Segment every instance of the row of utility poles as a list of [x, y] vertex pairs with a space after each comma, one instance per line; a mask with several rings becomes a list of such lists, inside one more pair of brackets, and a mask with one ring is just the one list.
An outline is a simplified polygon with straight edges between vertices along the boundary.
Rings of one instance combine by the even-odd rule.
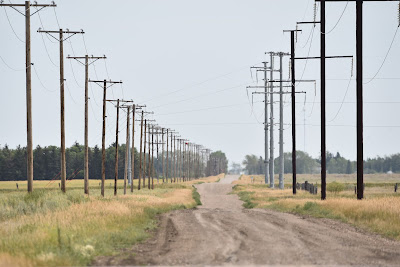
[[154, 188], [154, 177], [159, 184], [161, 178], [163, 182], [169, 183], [183, 182], [202, 177], [205, 175], [205, 166], [209, 160], [210, 156], [210, 149], [203, 149], [203, 146], [192, 143], [188, 140], [183, 138], [175, 131], [155, 124], [154, 120], [145, 118], [146, 111], [140, 111], [141, 117], [138, 121], [140, 122], [139, 168], [138, 177], [138, 189], [146, 188], [146, 179], [148, 189]]
[[[148, 178], [148, 188], [154, 188], [154, 177], [161, 178], [165, 181], [170, 182], [186, 181], [201, 177], [205, 172], [205, 164], [210, 161], [210, 150], [181, 138], [175, 131], [149, 123], [153, 120], [144, 119], [144, 115], [151, 113], [141, 110], [146, 106], [134, 104], [132, 100], [114, 99], [107, 99], [107, 89], [116, 84], [121, 84], [123, 81], [101, 80], [89, 80], [89, 66], [99, 59], [106, 59], [106, 56], [68, 56], [67, 59], [74, 59], [85, 67], [85, 104], [84, 119], [85, 123], [84, 130], [84, 193], [89, 195], [89, 120], [88, 115], [89, 95], [88, 91], [89, 83], [94, 83], [100, 86], [103, 90], [102, 150], [101, 196], [105, 195], [105, 159], [106, 145], [105, 141], [106, 131], [106, 102], [114, 103], [117, 109], [116, 128], [115, 153], [114, 195], [117, 195], [118, 169], [119, 125], [119, 109], [125, 110], [127, 115], [126, 146], [124, 181], [124, 194], [126, 194], [128, 183], [132, 193], [134, 187], [133, 182], [135, 162], [134, 152], [135, 134], [135, 114], [140, 111], [141, 117], [141, 127], [139, 163], [139, 177], [138, 190], [141, 186], [141, 178], [143, 178], [143, 188]], [[27, 186], [28, 192], [33, 192], [33, 149], [32, 126], [32, 99], [31, 68], [33, 64], [31, 60], [31, 30], [30, 17], [47, 7], [56, 7], [56, 3], [46, 4], [32, 3], [28, 1], [22, 4], [5, 3], [1, 0], [0, 7], [10, 7], [25, 17], [26, 71], [26, 103], [27, 125]], [[85, 34], [84, 30], [74, 31], [60, 29], [56, 30], [47, 30], [39, 28], [38, 33], [47, 34], [59, 43], [60, 91], [61, 166], [61, 191], [66, 192], [65, 119], [64, 85], [66, 80], [64, 76], [64, 42], [76, 34]], [[159, 145], [162, 145], [162, 170], [160, 174], [155, 168], [154, 159], [154, 150], [156, 146], [157, 161], [159, 157]], [[130, 131], [130, 115], [132, 115], [132, 131]], [[166, 154], [164, 150], [165, 142], [167, 146]], [[149, 149], [146, 153], [146, 143]], [[31, 12], [32, 7], [37, 11]]]
[[[270, 62], [263, 62], [263, 67], [252, 67], [259, 71], [264, 72], [264, 86], [253, 86], [249, 88], [264, 88], [264, 92], [253, 92], [253, 94], [264, 94], [265, 110], [265, 119], [264, 123], [265, 135], [265, 184], [269, 183], [271, 188], [274, 188], [274, 119], [273, 108], [274, 100], [273, 95], [277, 93], [280, 95], [280, 121], [279, 160], [280, 164], [279, 177], [279, 188], [283, 189], [284, 185], [283, 166], [284, 162], [283, 153], [283, 102], [282, 95], [289, 92], [284, 92], [282, 82], [289, 82], [291, 89], [291, 109], [292, 119], [291, 123], [292, 133], [292, 184], [293, 194], [296, 194], [297, 171], [296, 166], [296, 109], [295, 104], [297, 93], [305, 93], [296, 91], [296, 84], [302, 82], [315, 82], [315, 80], [297, 80], [295, 72], [296, 68], [296, 60], [300, 60], [319, 59], [321, 68], [320, 78], [321, 84], [321, 158], [321, 199], [326, 200], [326, 175], [327, 171], [326, 164], [326, 69], [325, 67], [326, 59], [345, 58], [349, 58], [353, 59], [353, 56], [346, 55], [326, 56], [326, 2], [350, 2], [347, 0], [314, 0], [320, 3], [320, 21], [311, 21], [297, 22], [297, 25], [312, 24], [314, 28], [318, 23], [320, 26], [320, 56], [304, 57], [296, 57], [295, 45], [297, 33], [302, 31], [298, 29], [283, 31], [290, 33], [291, 49], [290, 53], [284, 53], [280, 52], [276, 53], [270, 52]], [[363, 2], [390, 1], [397, 1], [395, 0], [349, 0], [356, 3], [356, 44], [357, 94], [357, 191], [357, 199], [363, 199], [364, 195], [363, 184], [363, 48]], [[284, 81], [282, 78], [282, 56], [290, 56], [290, 81]], [[274, 67], [274, 56], [280, 56], [280, 69], [275, 71]], [[273, 72], [280, 72], [280, 80], [274, 80]], [[274, 82], [279, 83], [280, 92], [274, 92]], [[271, 114], [268, 118], [268, 103], [270, 106], [270, 110]], [[269, 81], [267, 75], [268, 70], [270, 73]], [[270, 141], [269, 147], [268, 140]]]

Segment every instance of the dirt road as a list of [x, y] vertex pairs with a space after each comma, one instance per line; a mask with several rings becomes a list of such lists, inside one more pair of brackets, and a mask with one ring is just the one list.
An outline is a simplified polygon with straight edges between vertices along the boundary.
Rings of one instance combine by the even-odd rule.
[[228, 176], [218, 183], [197, 185], [203, 205], [193, 210], [176, 211], [162, 216], [159, 229], [152, 239], [125, 252], [123, 256], [98, 258], [94, 264], [99, 265], [261, 265], [368, 265], [372, 266], [383, 265], [400, 265], [400, 242], [391, 241], [372, 234], [366, 233], [345, 224], [331, 220], [321, 219], [304, 218], [294, 215], [258, 209], [247, 210], [242, 207], [242, 203], [236, 195], [230, 195], [232, 181], [239, 176]]

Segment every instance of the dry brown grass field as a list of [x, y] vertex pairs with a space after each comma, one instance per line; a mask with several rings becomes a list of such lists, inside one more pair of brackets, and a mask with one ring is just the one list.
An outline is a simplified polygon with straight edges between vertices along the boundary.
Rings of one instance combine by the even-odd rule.
[[[35, 181], [33, 194], [27, 194], [21, 182], [19, 191], [15, 189], [15, 182], [0, 182], [0, 266], [79, 266], [89, 264], [96, 255], [111, 255], [117, 253], [122, 249], [149, 237], [149, 231], [157, 226], [156, 219], [157, 214], [177, 209], [192, 208], [196, 206], [195, 193], [192, 184], [202, 182], [214, 182], [223, 177], [223, 174], [217, 176], [209, 177], [183, 183], [156, 183], [154, 190], [143, 189], [138, 191], [136, 185], [133, 193], [123, 194], [122, 183], [119, 184], [119, 195], [114, 198], [112, 187], [106, 186], [106, 197], [100, 197], [100, 192], [97, 181], [91, 181], [90, 197], [83, 195], [83, 182], [78, 180], [67, 183], [67, 193], [61, 193], [57, 183], [53, 189], [46, 188], [47, 181]], [[113, 183], [110, 179], [106, 184]]]
[[[378, 233], [387, 237], [400, 240], [400, 192], [394, 193], [394, 183], [400, 183], [400, 174], [389, 175], [385, 174], [365, 175], [365, 199], [361, 200], [357, 200], [354, 192], [354, 185], [356, 181], [354, 175], [328, 175], [327, 179], [329, 189], [329, 183], [336, 182], [343, 184], [343, 191], [337, 192], [327, 192], [327, 200], [321, 201], [319, 187], [317, 196], [305, 191], [297, 190], [297, 195], [293, 195], [290, 180], [292, 175], [286, 175], [285, 186], [284, 190], [276, 189], [272, 189], [265, 185], [263, 176], [253, 176], [255, 179], [253, 184], [251, 181], [251, 176], [247, 175], [241, 176], [240, 180], [234, 182], [235, 186], [234, 192], [238, 194], [245, 202], [244, 206], [250, 208], [264, 208], [310, 216], [337, 219], [350, 223], [360, 228]], [[317, 184], [317, 176], [313, 175], [300, 175], [298, 181], [303, 182], [306, 180]]]

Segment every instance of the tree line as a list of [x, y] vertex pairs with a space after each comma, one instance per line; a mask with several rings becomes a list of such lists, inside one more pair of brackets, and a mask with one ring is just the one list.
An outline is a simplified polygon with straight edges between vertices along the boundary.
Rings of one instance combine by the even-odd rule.
[[[369, 158], [364, 161], [364, 172], [367, 173], [388, 173], [386, 172], [400, 173], [400, 153], [383, 157]], [[356, 161], [352, 161], [341, 156], [338, 151], [335, 155], [327, 151], [326, 159], [327, 161], [327, 173], [348, 174], [353, 174], [356, 170]], [[308, 153], [301, 151], [297, 151], [297, 173], [303, 174], [318, 173], [320, 172], [321, 161], [320, 158], [316, 159], [311, 157]], [[255, 155], [246, 155], [242, 163], [244, 167], [244, 171], [249, 174], [264, 174], [264, 159]], [[284, 153], [284, 173], [292, 173], [292, 152]], [[277, 175], [280, 168], [279, 157], [274, 160], [275, 168], [274, 170]]]
[[[27, 174], [26, 148], [19, 146], [13, 150], [7, 144], [3, 147], [0, 147], [0, 181], [13, 181], [26, 180]], [[59, 179], [61, 167], [60, 148], [56, 146], [37, 146], [34, 150], [34, 180], [44, 180]], [[202, 175], [216, 175], [218, 171], [226, 172], [228, 162], [224, 153], [220, 151], [210, 153], [210, 157], [207, 161], [205, 155], [197, 166], [190, 169], [191, 177]], [[84, 167], [84, 146], [76, 142], [75, 144], [66, 149], [66, 157], [67, 179], [83, 179], [84, 175], [83, 171]], [[97, 146], [89, 149], [89, 179], [101, 179], [101, 167], [102, 155], [101, 148]], [[114, 178], [115, 164], [115, 143], [106, 148], [106, 158], [105, 163], [106, 179], [110, 179]], [[118, 178], [122, 180], [124, 175], [126, 144], [120, 144], [118, 150]], [[162, 169], [161, 148], [158, 158], [155, 151], [153, 160], [155, 173], [156, 177], [162, 177]], [[139, 154], [135, 147], [134, 151], [135, 163], [134, 170], [134, 178], [139, 178]], [[170, 171], [172, 164], [172, 157], [170, 153], [169, 159]], [[195, 173], [196, 170], [202, 174]], [[166, 158], [163, 159], [166, 165]], [[167, 156], [165, 151], [164, 157]]]

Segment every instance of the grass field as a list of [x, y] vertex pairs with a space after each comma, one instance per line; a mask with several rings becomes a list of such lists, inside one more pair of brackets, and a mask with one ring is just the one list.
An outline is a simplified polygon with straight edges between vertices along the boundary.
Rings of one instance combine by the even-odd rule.
[[[313, 195], [305, 191], [297, 190], [297, 194], [293, 195], [287, 178], [284, 190], [274, 189], [270, 189], [268, 185], [263, 184], [263, 176], [254, 176], [255, 181], [252, 185], [250, 176], [244, 175], [239, 180], [235, 182], [234, 192], [244, 201], [244, 207], [249, 208], [264, 208], [316, 217], [336, 219], [352, 224], [360, 228], [378, 233], [384, 236], [395, 239], [400, 240], [400, 192], [394, 193], [394, 183], [400, 183], [400, 177], [398, 174], [387, 178], [386, 175], [368, 176], [365, 187], [365, 199], [361, 201], [356, 199], [354, 192], [354, 185], [355, 181], [346, 176], [342, 177], [335, 176], [335, 181], [328, 176], [328, 182], [339, 181], [343, 184], [344, 190], [337, 193], [327, 192], [327, 200], [323, 201], [320, 200], [319, 187], [317, 195]], [[315, 183], [317, 180], [307, 179]]]
[[111, 255], [119, 252], [123, 248], [128, 247], [149, 237], [149, 231], [157, 226], [156, 215], [176, 209], [192, 208], [199, 204], [196, 193], [192, 185], [199, 182], [214, 182], [224, 176], [220, 175], [182, 183], [173, 183], [155, 184], [155, 190], [142, 189], [138, 191], [136, 186], [134, 192], [123, 195], [121, 182], [118, 197], [113, 197], [113, 188], [108, 185], [114, 181], [107, 180], [106, 187], [106, 197], [100, 197], [100, 190], [97, 181], [91, 181], [90, 197], [83, 195], [83, 181], [72, 181], [67, 184], [67, 193], [61, 193], [57, 184], [51, 188], [46, 188], [47, 181], [35, 181], [33, 194], [28, 194], [20, 182], [20, 190], [15, 190], [15, 182], [0, 182], [0, 266], [80, 266], [89, 264], [96, 255]]

